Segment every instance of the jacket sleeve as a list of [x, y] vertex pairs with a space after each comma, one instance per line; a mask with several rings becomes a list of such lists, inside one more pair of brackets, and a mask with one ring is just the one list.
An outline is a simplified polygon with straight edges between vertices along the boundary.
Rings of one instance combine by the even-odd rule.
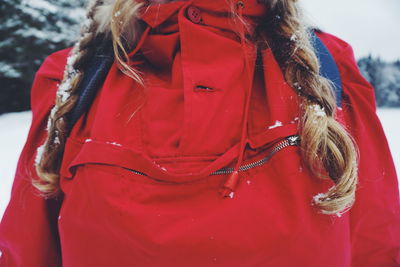
[[338, 38], [331, 35], [330, 37], [325, 36], [332, 50], [342, 78], [343, 91], [342, 116], [345, 126], [356, 141], [359, 151], [359, 180], [356, 192], [356, 199], [353, 207], [349, 210], [352, 252], [352, 267], [379, 267], [400, 266], [400, 215], [399, 186], [394, 163], [385, 134], [380, 121], [376, 113], [376, 106], [374, 88], [361, 74], [356, 62], [352, 48], [349, 44]]
[[49, 55], [37, 72], [31, 90], [32, 121], [26, 142], [20, 155], [12, 188], [10, 201], [4, 214], [0, 226], [0, 248], [1, 254], [0, 263], [1, 267], [27, 266], [31, 267], [48, 266], [61, 266], [61, 258], [57, 228], [57, 218], [62, 199], [45, 199], [41, 197], [31, 184], [32, 177], [37, 177], [33, 166], [37, 147], [43, 143], [46, 137], [47, 118], [54, 103], [57, 86], [62, 77], [68, 49]]

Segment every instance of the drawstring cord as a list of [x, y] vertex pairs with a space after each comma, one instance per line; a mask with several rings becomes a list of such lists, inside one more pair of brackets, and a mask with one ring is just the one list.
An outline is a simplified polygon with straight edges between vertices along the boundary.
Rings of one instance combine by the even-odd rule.
[[244, 54], [245, 62], [245, 69], [248, 80], [248, 84], [245, 86], [246, 94], [246, 99], [244, 116], [241, 135], [240, 145], [239, 152], [239, 156], [233, 171], [227, 179], [224, 184], [221, 193], [223, 197], [230, 197], [232, 198], [239, 181], [239, 169], [243, 160], [244, 153], [247, 142], [247, 133], [248, 113], [250, 103], [251, 95], [251, 91], [250, 85], [252, 84], [252, 80], [250, 66], [250, 62], [246, 50], [245, 32], [245, 28], [243, 16], [242, 12], [244, 7], [244, 3], [242, 1], [238, 1], [236, 5], [238, 9], [238, 15], [240, 19], [240, 37], [242, 50]]

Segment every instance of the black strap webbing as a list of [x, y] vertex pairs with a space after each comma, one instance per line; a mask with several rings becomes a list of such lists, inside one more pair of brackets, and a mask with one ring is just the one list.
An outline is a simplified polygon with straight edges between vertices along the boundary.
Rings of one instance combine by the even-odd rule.
[[86, 112], [87, 112], [94, 99], [99, 88], [102, 86], [114, 60], [113, 53], [111, 48], [107, 48], [95, 54], [90, 61], [86, 70], [83, 78], [77, 90], [78, 90], [79, 97], [77, 102], [75, 106], [71, 111], [68, 116], [68, 134], [72, 128], [80, 117]]

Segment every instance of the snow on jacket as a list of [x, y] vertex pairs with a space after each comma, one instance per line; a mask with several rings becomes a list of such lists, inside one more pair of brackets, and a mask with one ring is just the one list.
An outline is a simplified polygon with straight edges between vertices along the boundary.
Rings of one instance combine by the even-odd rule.
[[[10, 202], [0, 225], [0, 267], [27, 266], [31, 267], [48, 266], [82, 267], [93, 266], [337, 266], [400, 266], [400, 209], [398, 183], [393, 161], [383, 129], [377, 116], [373, 88], [362, 76], [357, 66], [351, 45], [335, 36], [325, 32], [317, 33], [333, 55], [341, 74], [343, 86], [343, 108], [337, 111], [342, 122], [355, 138], [360, 150], [359, 180], [355, 203], [351, 210], [339, 216], [321, 214], [311, 203], [312, 197], [329, 189], [334, 183], [330, 180], [319, 180], [302, 167], [299, 146], [285, 146], [263, 163], [241, 171], [239, 184], [231, 198], [222, 198], [217, 192], [230, 174], [217, 171], [232, 166], [238, 161], [240, 141], [245, 140], [247, 145], [241, 165], [251, 164], [270, 155], [272, 145], [289, 136], [298, 134], [298, 105], [296, 93], [284, 80], [280, 69], [270, 49], [263, 49], [258, 55], [251, 44], [241, 45], [226, 18], [221, 18], [215, 10], [229, 12], [227, 8], [213, 0], [165, 3], [157, 11], [151, 8], [141, 17], [152, 30], [143, 35], [139, 54], [133, 55], [134, 63], [144, 74], [147, 95], [145, 105], [132, 117], [132, 113], [146, 96], [134, 81], [120, 72], [114, 64], [87, 114], [79, 119], [67, 141], [60, 173], [63, 196], [57, 199], [42, 199], [31, 186], [30, 177], [37, 177], [33, 167], [37, 147], [45, 140], [47, 117], [54, 103], [57, 86], [61, 80], [69, 49], [57, 52], [49, 56], [38, 71], [32, 87], [31, 99], [33, 118], [29, 134], [19, 160]], [[242, 12], [253, 23], [264, 11], [256, 1], [248, 1]], [[201, 24], [196, 16], [187, 16], [189, 10], [201, 11]], [[250, 106], [245, 103], [246, 87], [251, 88]], [[245, 72], [246, 52], [250, 57], [250, 72]], [[246, 123], [242, 119], [247, 107], [249, 114]], [[251, 84], [245, 84], [249, 73]]]

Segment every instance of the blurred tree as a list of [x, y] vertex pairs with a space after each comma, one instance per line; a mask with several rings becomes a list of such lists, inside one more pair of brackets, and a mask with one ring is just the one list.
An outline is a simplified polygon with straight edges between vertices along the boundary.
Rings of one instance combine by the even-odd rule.
[[366, 79], [371, 83], [375, 90], [376, 104], [380, 107], [400, 107], [400, 61], [390, 62], [386, 62], [382, 61], [379, 57], [375, 58], [370, 55], [361, 59], [357, 61], [361, 72]]
[[5, 112], [18, 111], [29, 109], [29, 93], [33, 77], [38, 68], [46, 56], [57, 50], [70, 46], [77, 36], [79, 22], [84, 16], [84, 0], [2, 0], [0, 7], [0, 46], [0, 114]]

